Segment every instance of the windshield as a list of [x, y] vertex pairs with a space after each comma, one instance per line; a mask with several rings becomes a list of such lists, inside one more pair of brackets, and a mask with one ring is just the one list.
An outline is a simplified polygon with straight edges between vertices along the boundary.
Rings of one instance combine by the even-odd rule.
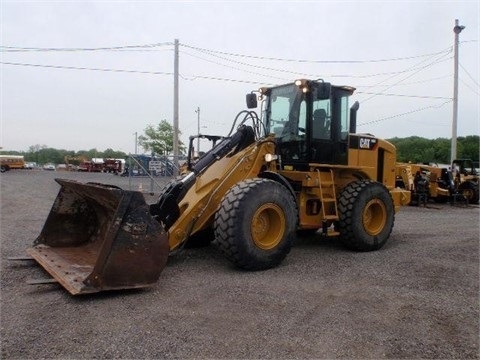
[[301, 134], [304, 135], [305, 131], [306, 107], [304, 99], [304, 95], [299, 88], [299, 87], [293, 84], [286, 85], [271, 89], [266, 106], [266, 125], [268, 133], [274, 133], [278, 137], [297, 135]]

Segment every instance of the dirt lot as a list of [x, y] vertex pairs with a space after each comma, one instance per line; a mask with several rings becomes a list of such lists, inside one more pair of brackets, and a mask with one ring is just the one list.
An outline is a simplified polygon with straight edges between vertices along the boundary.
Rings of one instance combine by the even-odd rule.
[[[125, 188], [129, 187], [129, 179], [107, 174], [64, 173], [40, 171], [11, 171], [1, 175], [1, 358], [6, 359], [178, 358], [249, 358], [276, 359], [335, 358], [380, 358], [479, 359], [479, 208], [432, 204], [432, 208], [407, 207], [398, 212], [391, 239], [381, 251], [369, 253], [358, 253], [345, 250], [336, 240], [315, 237], [299, 239], [287, 259], [277, 268], [262, 272], [249, 273], [235, 269], [223, 258], [215, 244], [203, 249], [189, 249], [171, 257], [155, 288], [147, 290], [114, 292], [74, 297], [57, 285], [27, 285], [25, 280], [46, 277], [39, 267], [7, 261], [7, 257], [21, 255], [39, 233], [59, 188], [52, 178], [64, 177], [115, 184]], [[150, 189], [150, 180], [136, 178], [130, 184], [134, 188]]]

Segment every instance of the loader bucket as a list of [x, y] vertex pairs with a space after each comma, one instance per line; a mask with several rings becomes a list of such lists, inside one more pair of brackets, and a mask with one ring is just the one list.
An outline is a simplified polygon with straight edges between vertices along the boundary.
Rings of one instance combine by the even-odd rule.
[[73, 295], [117, 289], [137, 288], [151, 286], [156, 282], [167, 261], [169, 251], [168, 238], [161, 224], [150, 215], [149, 208], [140, 192], [123, 190], [117, 187], [94, 183], [85, 184], [65, 179], [55, 179], [61, 186], [45, 224], [33, 247], [26, 251], [52, 276]]

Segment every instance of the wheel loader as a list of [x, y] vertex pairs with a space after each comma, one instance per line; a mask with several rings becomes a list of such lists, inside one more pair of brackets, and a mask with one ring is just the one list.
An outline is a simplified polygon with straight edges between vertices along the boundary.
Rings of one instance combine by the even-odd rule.
[[410, 201], [410, 191], [395, 187], [396, 150], [393, 145], [372, 135], [355, 133], [358, 102], [349, 109], [349, 97], [356, 89], [346, 86], [335, 86], [321, 80], [301, 80], [282, 85], [262, 88], [247, 94], [247, 109], [237, 115], [229, 135], [219, 138], [214, 147], [196, 160], [189, 157], [185, 172], [166, 185], [155, 203], [147, 205], [141, 193], [98, 183], [82, 183], [56, 178], [61, 187], [41, 233], [27, 252], [57, 281], [73, 295], [117, 289], [145, 287], [155, 284], [171, 253], [182, 246], [191, 238], [204, 232], [211, 233], [226, 257], [237, 267], [248, 270], [263, 270], [277, 266], [288, 254], [298, 232], [317, 233], [327, 237], [338, 236], [348, 249], [360, 251], [379, 250], [387, 241], [393, 228], [395, 212]]
[[446, 168], [424, 164], [402, 163], [397, 163], [396, 175], [397, 174], [396, 186], [403, 189], [407, 189], [411, 191], [411, 201], [410, 205], [418, 205], [422, 203], [425, 205], [428, 200], [433, 200], [438, 203], [444, 203], [450, 200], [455, 193], [455, 187], [451, 171]]
[[478, 174], [475, 168], [472, 160], [468, 159], [455, 159], [452, 163], [452, 175], [454, 179], [454, 184], [457, 191], [463, 195], [467, 199], [469, 203], [478, 204], [480, 196], [479, 195], [479, 181]]
[[423, 164], [397, 163], [396, 172], [397, 175], [396, 186], [402, 188], [411, 190], [412, 204], [419, 204], [421, 199], [427, 200], [431, 199], [438, 203], [453, 202], [457, 200], [462, 200], [472, 204], [477, 204], [479, 201], [479, 191], [478, 176], [471, 160], [461, 159], [453, 160], [451, 168], [434, 166]]

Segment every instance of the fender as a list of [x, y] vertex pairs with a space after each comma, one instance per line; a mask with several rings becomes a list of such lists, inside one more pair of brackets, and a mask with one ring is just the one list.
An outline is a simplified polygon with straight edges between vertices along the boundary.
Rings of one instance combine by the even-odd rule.
[[285, 177], [277, 173], [270, 171], [264, 171], [257, 176], [260, 178], [264, 178], [268, 179], [273, 180], [280, 183], [286, 187], [294, 198], [295, 199], [297, 198], [294, 189]]

